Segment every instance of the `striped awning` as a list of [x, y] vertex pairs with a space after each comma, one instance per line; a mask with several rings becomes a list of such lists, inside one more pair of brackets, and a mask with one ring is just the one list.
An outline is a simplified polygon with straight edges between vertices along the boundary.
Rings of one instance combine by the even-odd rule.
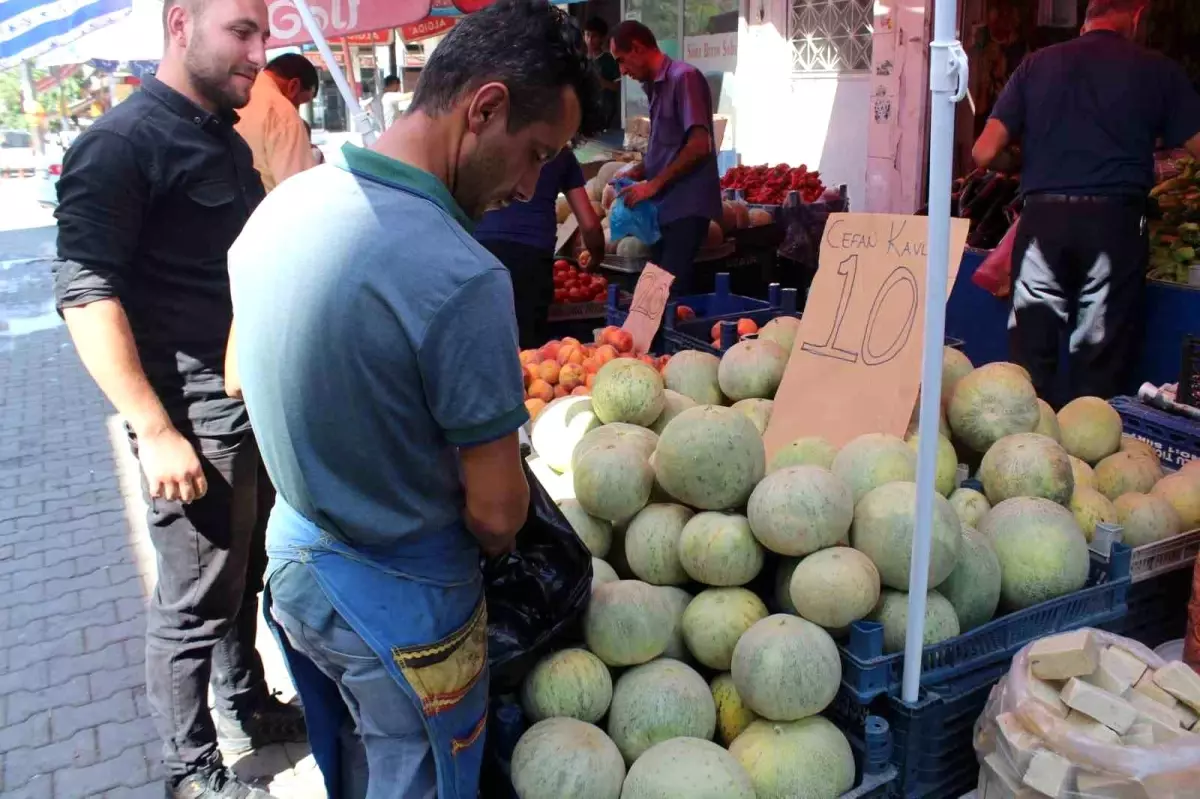
[[133, 0], [59, 0], [51, 2], [44, 0], [0, 0], [0, 70], [6, 69], [72, 42], [88, 33], [120, 20], [130, 13]]

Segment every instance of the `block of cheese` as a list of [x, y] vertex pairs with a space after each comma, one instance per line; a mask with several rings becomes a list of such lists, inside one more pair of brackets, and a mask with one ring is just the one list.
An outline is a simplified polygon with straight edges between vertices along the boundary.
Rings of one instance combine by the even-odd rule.
[[1121, 743], [1121, 736], [1117, 733], [1102, 723], [1080, 712], [1072, 710], [1068, 714], [1064, 721], [1076, 731], [1102, 743], [1114, 745]]
[[1144, 787], [1139, 783], [1125, 778], [1080, 772], [1077, 776], [1076, 783], [1076, 793], [1082, 796], [1099, 799], [1148, 799], [1148, 795]]
[[1197, 714], [1190, 709], [1187, 705], [1180, 703], [1170, 710], [1179, 721], [1181, 726], [1186, 729], [1191, 730], [1196, 726], [1198, 718]]
[[1046, 680], [1063, 680], [1092, 674], [1098, 666], [1099, 658], [1099, 646], [1089, 630], [1085, 629], [1044, 638], [1034, 643], [1028, 654], [1033, 676]]
[[1141, 694], [1135, 692], [1130, 694], [1129, 701], [1139, 712], [1137, 724], [1147, 724], [1151, 727], [1155, 743], [1161, 743], [1184, 734], [1173, 709], [1165, 707]]
[[1100, 650], [1098, 669], [1087, 679], [1104, 690], [1116, 696], [1123, 696], [1146, 672], [1147, 666], [1123, 650], [1110, 646]]
[[1023, 778], [1023, 783], [1049, 797], [1055, 798], [1064, 796], [1070, 783], [1073, 769], [1071, 763], [1064, 758], [1046, 749], [1042, 749], [1036, 752]]
[[1121, 737], [1121, 742], [1127, 746], [1149, 747], [1155, 744], [1153, 728], [1149, 723], [1139, 721], [1132, 725], [1125, 735]]
[[1132, 692], [1139, 693], [1156, 702], [1169, 708], [1174, 707], [1179, 701], [1155, 683], [1153, 679], [1154, 672], [1149, 670], [1133, 685]]
[[1185, 664], [1179, 661], [1174, 661], [1159, 669], [1153, 673], [1153, 681], [1159, 687], [1194, 710], [1200, 710], [1200, 676]]
[[1034, 753], [1041, 745], [1040, 738], [1026, 729], [1015, 715], [1011, 713], [1001, 713], [996, 718], [996, 722], [999, 733], [998, 745], [1005, 755], [1008, 762], [1014, 765], [1015, 770], [1019, 773], [1024, 773]]
[[1039, 679], [1031, 674], [1028, 679], [1028, 686], [1030, 694], [1044, 705], [1054, 715], [1060, 718], [1065, 718], [1069, 710], [1062, 701], [1060, 696], [1061, 688], [1051, 683]]
[[1123, 734], [1138, 718], [1138, 709], [1118, 696], [1113, 695], [1090, 683], [1077, 678], [1071, 678], [1063, 689], [1061, 696], [1067, 706], [1095, 719], [1119, 734]]

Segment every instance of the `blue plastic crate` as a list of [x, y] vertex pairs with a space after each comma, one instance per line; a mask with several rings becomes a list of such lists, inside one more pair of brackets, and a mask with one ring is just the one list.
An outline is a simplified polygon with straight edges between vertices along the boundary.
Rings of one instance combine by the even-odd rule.
[[1133, 583], [1128, 593], [1127, 612], [1118, 618], [1099, 627], [1109, 632], [1136, 640], [1152, 649], [1168, 641], [1182, 638], [1186, 632], [1189, 598], [1191, 594], [1193, 571], [1190, 567], [1159, 575], [1149, 580]]
[[[974, 682], [977, 673], [996, 664], [1006, 664], [1022, 646], [1045, 635], [1110, 622], [1125, 613], [1130, 580], [1131, 549], [1117, 543], [1109, 560], [1093, 555], [1087, 587], [1069, 595], [1000, 617], [980, 627], [946, 641], [925, 647], [922, 656], [921, 684], [943, 690]], [[884, 694], [897, 694], [902, 680], [904, 653], [883, 654], [883, 626], [873, 622], [854, 622], [847, 642], [839, 645], [843, 674], [843, 686], [862, 704]]]
[[1200, 459], [1200, 422], [1165, 412], [1142, 403], [1134, 397], [1115, 397], [1109, 403], [1121, 415], [1125, 433], [1146, 441], [1155, 447], [1162, 462], [1172, 468], [1178, 469], [1190, 461]]
[[[888, 723], [892, 734], [892, 762], [897, 770], [896, 779], [889, 786], [889, 796], [905, 799], [953, 799], [970, 790], [977, 780], [978, 767], [973, 744], [973, 726], [985, 706], [993, 686], [1008, 672], [1009, 663], [994, 664], [973, 674], [972, 679], [944, 692], [923, 689], [916, 703], [909, 704], [895, 696], [879, 696], [868, 703], [861, 703], [844, 685], [826, 713], [844, 730], [858, 729], [867, 717], [880, 717]], [[853, 735], [848, 735], [852, 748], [858, 752], [863, 743]]]

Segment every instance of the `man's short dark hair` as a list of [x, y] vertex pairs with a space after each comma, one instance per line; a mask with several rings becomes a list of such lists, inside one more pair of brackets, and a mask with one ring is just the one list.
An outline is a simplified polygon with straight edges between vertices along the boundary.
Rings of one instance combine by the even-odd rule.
[[390, 86], [394, 85], [399, 86], [401, 82], [400, 78], [394, 74], [390, 74], [384, 78], [383, 85], [386, 90]]
[[631, 20], [627, 20], [620, 23], [613, 32], [612, 41], [618, 51], [626, 52], [631, 51], [635, 43], [650, 49], [658, 49], [658, 44], [655, 35], [647, 26], [639, 22]]
[[273, 74], [286, 80], [298, 79], [305, 90], [316, 91], [319, 83], [318, 73], [314, 65], [302, 55], [295, 53], [285, 53], [273, 59], [266, 65], [265, 69]]
[[518, 130], [534, 122], [557, 118], [561, 110], [561, 92], [565, 86], [575, 90], [582, 112], [580, 132], [587, 136], [601, 128], [598, 85], [586, 55], [581, 32], [565, 13], [544, 0], [499, 0], [485, 9], [462, 18], [436, 48], [421, 73], [409, 110], [436, 116], [449, 110], [462, 96], [489, 82], [504, 83], [510, 94], [509, 130]]
[[587, 20], [584, 28], [585, 32], [590, 32], [595, 34], [602, 38], [607, 37], [609, 30], [609, 25], [605, 20], [599, 17], [594, 16]]
[[1144, 9], [1148, 6], [1149, 0], [1089, 0], [1086, 12], [1086, 20], [1093, 20], [1114, 13], [1127, 13], [1131, 14]]

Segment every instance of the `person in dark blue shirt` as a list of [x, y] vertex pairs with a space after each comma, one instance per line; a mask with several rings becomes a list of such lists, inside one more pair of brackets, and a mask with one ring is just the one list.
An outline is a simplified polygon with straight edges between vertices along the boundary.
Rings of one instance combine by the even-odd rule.
[[[1148, 262], [1147, 196], [1154, 183], [1153, 152], [1158, 141], [1169, 147], [1184, 146], [1200, 157], [1200, 99], [1180, 66], [1136, 43], [1148, 0], [1090, 0], [1081, 37], [1028, 55], [1010, 79], [972, 153], [977, 164], [987, 168], [1013, 140], [1022, 139], [1022, 193], [1025, 201], [1014, 244], [1013, 310], [1009, 322], [1011, 357], [1030, 371], [1039, 395], [1060, 403], [1084, 394], [1109, 398], [1127, 389], [1140, 347], [1145, 270]], [[1070, 329], [1070, 397], [1053, 396], [1061, 332]]]
[[542, 167], [534, 194], [527, 202], [513, 202], [503, 208], [486, 213], [475, 228], [475, 238], [503, 263], [511, 273], [520, 347], [533, 348], [545, 343], [549, 336], [546, 326], [548, 309], [553, 299], [553, 265], [557, 234], [556, 201], [560, 193], [564, 195], [578, 223], [585, 247], [599, 260], [604, 258], [605, 244], [601, 221], [588, 196], [582, 171], [574, 152], [565, 148]]

